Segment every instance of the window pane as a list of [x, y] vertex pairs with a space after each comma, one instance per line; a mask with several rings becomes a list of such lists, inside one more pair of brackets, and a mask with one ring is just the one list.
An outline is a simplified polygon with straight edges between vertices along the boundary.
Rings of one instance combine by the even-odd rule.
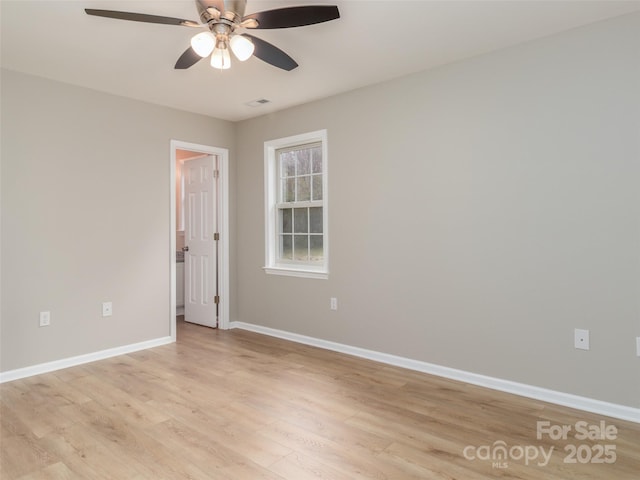
[[280, 228], [281, 226], [280, 233], [292, 233], [292, 209], [280, 209]]
[[312, 178], [313, 192], [313, 196], [312, 200], [322, 200], [323, 198], [322, 181], [322, 175], [313, 175]]
[[308, 210], [310, 209], [304, 208], [295, 208], [294, 211], [294, 233], [308, 233]]
[[309, 201], [311, 198], [311, 193], [310, 176], [305, 176], [303, 177], [297, 177], [297, 196], [296, 201]]
[[312, 173], [322, 173], [322, 151], [321, 147], [316, 147], [312, 149]]
[[295, 202], [295, 177], [290, 177], [292, 178], [283, 179], [283, 183], [282, 202]]
[[323, 235], [310, 235], [310, 261], [323, 261]]
[[311, 173], [310, 151], [308, 148], [303, 150], [299, 150], [295, 152], [297, 159], [297, 170], [296, 175], [300, 176], [301, 175], [307, 175]]
[[308, 241], [309, 237], [306, 235], [294, 235], [294, 260], [300, 260], [304, 261], [308, 260], [309, 255], [308, 254]]
[[313, 207], [309, 208], [310, 222], [310, 233], [323, 233], [323, 207]]
[[285, 153], [281, 153], [280, 160], [281, 158], [280, 173], [280, 177], [286, 177], [295, 176], [295, 169], [296, 159], [293, 152], [287, 152]]
[[292, 239], [292, 235], [280, 235], [280, 259], [288, 260], [292, 260], [293, 258]]

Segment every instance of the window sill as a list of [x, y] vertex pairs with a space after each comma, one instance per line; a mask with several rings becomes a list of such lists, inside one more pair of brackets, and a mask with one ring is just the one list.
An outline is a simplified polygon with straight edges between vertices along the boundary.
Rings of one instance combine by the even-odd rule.
[[273, 266], [271, 267], [263, 267], [265, 273], [272, 275], [277, 275], [298, 277], [305, 278], [328, 279], [328, 272], [324, 270], [307, 268], [293, 268], [289, 266], [285, 267], [281, 266]]

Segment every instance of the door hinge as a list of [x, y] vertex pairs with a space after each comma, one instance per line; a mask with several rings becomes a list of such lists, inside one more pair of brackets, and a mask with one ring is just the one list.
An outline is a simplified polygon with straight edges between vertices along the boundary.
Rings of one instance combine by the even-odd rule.
[[214, 298], [214, 302], [215, 304], [219, 304], [220, 302], [220, 298], [217, 294]]
[[215, 179], [219, 178], [219, 170], [214, 170], [213, 173], [214, 178], [217, 178]]
[[218, 233], [214, 233], [214, 240], [217, 241], [220, 239], [220, 234]]

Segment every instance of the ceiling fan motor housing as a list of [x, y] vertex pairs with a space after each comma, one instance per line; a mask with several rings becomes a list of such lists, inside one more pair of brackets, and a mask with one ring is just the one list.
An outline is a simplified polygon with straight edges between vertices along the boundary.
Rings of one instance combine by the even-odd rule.
[[201, 19], [202, 23], [211, 25], [211, 22], [215, 23], [220, 22], [238, 25], [244, 15], [246, 7], [246, 0], [196, 0], [195, 3]]

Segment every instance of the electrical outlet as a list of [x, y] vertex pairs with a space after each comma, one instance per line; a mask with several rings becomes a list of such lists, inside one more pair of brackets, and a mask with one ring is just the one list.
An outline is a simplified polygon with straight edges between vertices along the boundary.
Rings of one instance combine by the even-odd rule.
[[112, 316], [113, 312], [112, 302], [103, 302], [102, 305], [102, 316], [105, 317]]
[[640, 337], [636, 337], [636, 354], [639, 358], [640, 356]]
[[579, 329], [574, 329], [574, 347], [577, 349], [589, 350], [589, 330]]
[[337, 298], [333, 297], [331, 297], [330, 300], [330, 309], [335, 311], [336, 310], [338, 309], [338, 305]]
[[40, 312], [39, 321], [39, 326], [42, 327], [49, 326], [51, 321], [51, 316], [49, 311], [42, 311], [44, 312]]

